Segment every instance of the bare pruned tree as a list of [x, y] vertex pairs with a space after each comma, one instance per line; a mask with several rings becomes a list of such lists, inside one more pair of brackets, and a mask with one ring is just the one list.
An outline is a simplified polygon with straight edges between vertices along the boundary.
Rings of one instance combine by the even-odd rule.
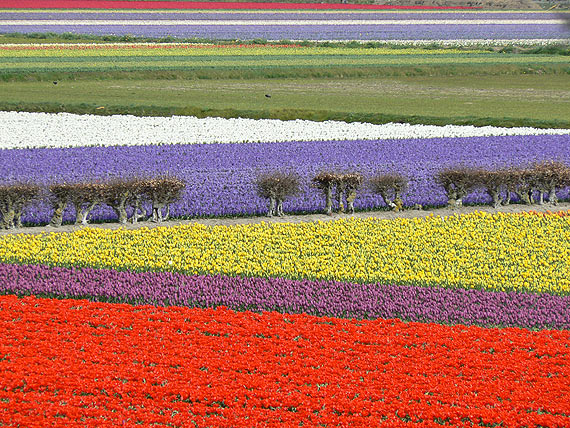
[[408, 178], [398, 173], [384, 173], [382, 174], [378, 174], [369, 179], [369, 183], [372, 191], [377, 194], [380, 194], [386, 205], [396, 212], [400, 211], [403, 207], [402, 194], [408, 187]]
[[533, 183], [536, 189], [539, 193], [539, 204], [544, 204], [544, 195], [547, 195], [548, 201], [551, 205], [556, 205], [558, 201], [557, 191], [570, 186], [570, 167], [564, 163], [550, 160], [550, 161], [535, 162], [530, 169], [533, 175]]
[[313, 185], [319, 189], [322, 190], [325, 196], [325, 211], [327, 215], [332, 215], [332, 202], [333, 190], [337, 182], [338, 178], [338, 174], [330, 171], [324, 171], [317, 174], [312, 180]]
[[463, 205], [463, 199], [467, 194], [479, 185], [475, 182], [476, 169], [471, 167], [459, 166], [457, 167], [447, 168], [440, 171], [436, 174], [435, 179], [436, 183], [440, 185], [444, 188], [448, 198], [448, 206], [458, 207]]
[[[137, 202], [141, 199], [144, 186], [144, 179], [136, 178], [130, 178], [128, 179], [113, 179], [106, 183], [105, 190], [105, 195], [104, 202], [112, 208], [116, 213], [118, 217], [118, 222], [122, 224], [126, 223], [128, 219], [128, 215], [127, 208], [133, 207], [133, 214], [132, 218], [134, 223], [141, 217], [137, 209]], [[140, 209], [140, 202], [138, 205]]]
[[88, 224], [88, 216], [96, 206], [104, 202], [108, 190], [107, 183], [95, 181], [91, 182], [85, 181], [73, 183], [71, 187], [70, 202], [74, 206], [76, 214], [76, 219], [75, 224], [80, 224], [84, 225]]
[[41, 187], [37, 184], [26, 182], [19, 182], [19, 183], [0, 185], [0, 212], [2, 215], [2, 221], [0, 224], [3, 229], [11, 229], [22, 227], [21, 216], [24, 208], [37, 198], [41, 192]]
[[268, 216], [283, 216], [283, 201], [295, 194], [299, 192], [299, 178], [296, 174], [288, 172], [273, 172], [260, 174], [255, 181], [258, 195], [263, 198], [269, 199], [269, 203]]
[[[180, 199], [182, 193], [186, 186], [186, 182], [179, 178], [170, 176], [161, 176], [156, 178], [146, 179], [141, 181], [141, 191], [142, 199], [148, 200], [152, 206], [152, 221], [159, 223], [168, 219], [170, 215], [170, 204]], [[162, 210], [165, 210], [164, 215]]]
[[511, 167], [505, 170], [505, 180], [507, 184], [507, 190], [509, 193], [508, 199], [510, 202], [510, 194], [512, 193], [516, 194], [521, 202], [528, 205], [534, 204], [534, 194], [536, 190], [537, 184], [536, 180], [531, 167]]
[[505, 169], [488, 170], [483, 168], [474, 168], [472, 171], [472, 179], [475, 186], [483, 189], [491, 198], [491, 206], [497, 208], [504, 204], [508, 204], [510, 197], [508, 182], [509, 171]]
[[335, 181], [338, 207], [338, 212], [345, 212], [343, 201], [343, 196], [346, 201], [346, 209], [348, 213], [353, 214], [354, 212], [354, 202], [356, 198], [357, 191], [363, 183], [363, 177], [360, 173], [352, 172], [345, 172], [347, 173], [337, 174], [336, 183]]
[[54, 211], [54, 213], [50, 221], [50, 226], [58, 227], [61, 226], [63, 219], [63, 214], [67, 206], [71, 199], [74, 189], [75, 184], [64, 182], [62, 183], [53, 183], [48, 185], [48, 199]]

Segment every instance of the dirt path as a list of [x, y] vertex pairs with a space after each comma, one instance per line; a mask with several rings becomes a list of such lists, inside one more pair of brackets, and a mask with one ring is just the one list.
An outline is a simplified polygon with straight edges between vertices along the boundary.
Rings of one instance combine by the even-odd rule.
[[122, 227], [126, 229], [151, 228], [161, 226], [173, 226], [199, 223], [210, 226], [221, 225], [229, 226], [242, 224], [275, 223], [292, 223], [326, 221], [332, 221], [348, 217], [365, 218], [391, 219], [404, 218], [419, 218], [433, 215], [443, 217], [480, 211], [491, 213], [499, 212], [510, 213], [516, 213], [532, 211], [541, 212], [547, 212], [570, 211], [570, 201], [555, 206], [549, 205], [511, 205], [497, 209], [487, 206], [470, 206], [453, 209], [449, 208], [440, 208], [428, 210], [417, 210], [409, 209], [397, 213], [389, 211], [376, 211], [358, 212], [352, 215], [346, 214], [336, 214], [329, 216], [322, 214], [294, 215], [286, 215], [282, 217], [267, 217], [263, 216], [251, 217], [200, 218], [189, 220], [172, 220], [159, 224], [147, 221], [134, 224], [119, 225], [115, 223], [92, 224], [85, 226], [67, 225], [57, 228], [46, 226], [28, 227], [12, 230], [0, 230], [0, 236], [19, 233], [32, 234], [55, 232], [72, 232], [86, 228], [117, 229]]

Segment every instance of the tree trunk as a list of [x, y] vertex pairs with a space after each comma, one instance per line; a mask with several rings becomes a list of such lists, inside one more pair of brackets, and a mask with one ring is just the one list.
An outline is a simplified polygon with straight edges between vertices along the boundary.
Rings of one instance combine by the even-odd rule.
[[13, 225], [14, 223], [14, 228], [20, 228], [22, 227], [21, 214], [22, 216], [23, 206], [20, 204], [15, 208], [14, 213], [14, 218]]
[[492, 199], [492, 201], [491, 205], [496, 209], [500, 207], [501, 205], [501, 200], [499, 190], [496, 188], [491, 188], [487, 189], [487, 192]]
[[531, 203], [531, 201], [529, 197], [529, 192], [525, 191], [520, 191], [516, 190], [515, 192], [523, 204], [530, 205]]
[[76, 220], [75, 224], [87, 225], [88, 223], [87, 217], [98, 203], [96, 200], [95, 202], [91, 202], [89, 205], [84, 207], [82, 203], [76, 203], [74, 204], [76, 212]]
[[388, 193], [387, 191], [380, 191], [380, 194], [385, 204], [392, 209], [394, 209], [395, 205], [391, 199], [389, 198]]
[[119, 206], [117, 210], [118, 212], [118, 222], [121, 224], [126, 224], [128, 219], [128, 216], [125, 205], [123, 204]]
[[53, 204], [54, 212], [49, 224], [54, 227], [60, 227], [62, 224], [63, 217], [63, 213], [67, 205], [67, 201], [63, 201], [59, 200]]
[[457, 200], [458, 199], [457, 190], [453, 188], [449, 186], [445, 189], [448, 197], [448, 201], [447, 206], [452, 207], [456, 206]]
[[163, 217], [162, 210], [165, 206], [165, 204], [159, 203], [161, 204], [155, 203], [153, 203], [152, 211], [153, 211], [152, 221], [155, 222], [159, 223], [163, 222], [164, 218]]
[[455, 206], [458, 207], [462, 207], [463, 205], [463, 199], [467, 194], [467, 192], [462, 188], [458, 188], [456, 191], [456, 197]]
[[347, 210], [350, 214], [354, 214], [354, 202], [356, 198], [356, 190], [354, 189], [349, 189], [347, 195], [346, 199], [347, 201]]
[[114, 205], [116, 204], [111, 205], [111, 206], [117, 215], [118, 217], [118, 223], [122, 224], [126, 224], [128, 219], [128, 215], [126, 209], [126, 199], [124, 200], [120, 200], [118, 204]]
[[130, 192], [122, 192], [118, 198], [112, 201], [106, 201], [113, 209], [118, 217], [118, 222], [121, 224], [127, 224], [128, 216], [126, 208], [128, 199], [131, 195]]
[[535, 200], [534, 202], [533, 191], [534, 193], [533, 189], [530, 189], [528, 192], [528, 199], [530, 202], [530, 204], [534, 204]]
[[[137, 223], [139, 219], [143, 219], [147, 217], [147, 211], [143, 210], [140, 197], [137, 197], [135, 200], [133, 214], [131, 218], [132, 223], [135, 224]], [[141, 214], [138, 213], [140, 212]]]
[[3, 214], [3, 227], [6, 229], [14, 229], [14, 219], [15, 213], [13, 207], [11, 207], [4, 213]]
[[332, 184], [328, 184], [327, 187], [325, 191], [326, 201], [326, 214], [328, 215], [332, 215]]
[[272, 196], [270, 196], [269, 201], [269, 208], [267, 216], [270, 217], [272, 217], [275, 213], [276, 205], [276, 201], [274, 197]]
[[506, 192], [506, 194], [504, 200], [502, 201], [502, 205], [507, 206], [510, 204], [511, 198], [511, 190], [507, 189]]
[[283, 204], [283, 200], [279, 199], [277, 199], [277, 216], [282, 217], [283, 217], [283, 207], [282, 209]]
[[543, 205], [544, 203], [544, 193], [541, 191], [539, 191], [539, 196], [538, 203], [539, 205]]
[[336, 188], [337, 192], [336, 196], [337, 198], [338, 209], [338, 213], [344, 213], [344, 209], [343, 196], [344, 192], [343, 185], [342, 187], [339, 183]]
[[12, 204], [7, 204], [2, 207], [1, 211], [2, 215], [2, 220], [1, 227], [4, 229], [13, 229], [14, 227], [13, 223], [14, 217], [14, 210], [12, 206]]
[[97, 204], [97, 202], [92, 202], [84, 211], [82, 218], [81, 224], [83, 225], [87, 225], [88, 223], [87, 216], [88, 218], [88, 216]]
[[74, 207], [76, 212], [76, 219], [75, 224], [81, 224], [83, 216], [82, 204], [80, 203], [74, 203]]
[[551, 187], [549, 191], [548, 196], [549, 203], [553, 205], [557, 205], [558, 203], [558, 199], [556, 193], [556, 189], [553, 185], [553, 187]]
[[396, 194], [394, 201], [394, 210], [395, 212], [399, 212], [402, 208], [403, 206], [403, 202], [399, 193], [397, 191]]

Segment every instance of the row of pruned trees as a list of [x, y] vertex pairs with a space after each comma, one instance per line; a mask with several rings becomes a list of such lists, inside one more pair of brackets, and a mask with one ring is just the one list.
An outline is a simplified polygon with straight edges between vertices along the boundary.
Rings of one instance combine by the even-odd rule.
[[476, 191], [485, 191], [491, 198], [491, 205], [496, 208], [502, 205], [508, 205], [515, 195], [521, 203], [530, 205], [535, 203], [542, 204], [546, 201], [551, 204], [557, 204], [558, 200], [557, 193], [570, 185], [570, 167], [562, 162], [550, 161], [541, 161], [525, 166], [490, 169], [479, 167], [468, 167], [462, 166], [441, 170], [435, 177], [437, 183], [445, 189], [448, 199], [448, 206], [461, 206], [465, 197], [470, 193]]
[[[342, 172], [322, 171], [312, 178], [312, 185], [323, 193], [325, 200], [325, 214], [332, 215], [335, 203], [337, 212], [343, 212], [354, 213], [354, 202], [356, 198], [358, 189], [362, 187], [365, 181], [362, 174], [355, 172]], [[269, 200], [268, 216], [283, 216], [282, 204], [284, 200], [298, 193], [300, 188], [300, 177], [293, 173], [279, 172], [260, 174], [256, 180], [258, 195]], [[399, 211], [403, 205], [401, 194], [407, 189], [408, 178], [396, 173], [377, 174], [369, 179], [368, 183], [374, 193], [380, 194], [385, 203], [395, 211]]]
[[[558, 200], [557, 192], [570, 186], [570, 167], [561, 162], [551, 161], [542, 161], [523, 166], [494, 169], [479, 167], [458, 166], [442, 169], [435, 176], [435, 182], [443, 188], [447, 194], [449, 206], [462, 206], [464, 198], [470, 193], [476, 191], [485, 191], [491, 198], [491, 205], [496, 208], [510, 203], [514, 195], [524, 204], [542, 204], [546, 201], [551, 204], [556, 204]], [[312, 185], [323, 192], [325, 203], [325, 212], [331, 216], [335, 202], [338, 212], [354, 213], [354, 202], [358, 190], [366, 183], [372, 192], [381, 196], [385, 204], [396, 212], [403, 208], [402, 194], [408, 189], [408, 178], [398, 173], [379, 173], [365, 180], [362, 174], [355, 172], [340, 172], [322, 171], [311, 179]], [[259, 175], [256, 181], [258, 193], [261, 197], [269, 199], [269, 216], [277, 215], [283, 216], [282, 204], [285, 199], [298, 193], [300, 179], [295, 173], [276, 172]]]
[[178, 178], [169, 176], [160, 176], [148, 178], [137, 177], [125, 179], [118, 178], [105, 181], [90, 181], [62, 182], [54, 183], [44, 186], [33, 183], [17, 183], [0, 185], [0, 212], [2, 216], [1, 228], [8, 229], [17, 228], [22, 226], [21, 216], [24, 208], [37, 200], [47, 200], [54, 210], [49, 225], [56, 227], [61, 226], [64, 212], [68, 206], [74, 206], [76, 217], [75, 224], [87, 224], [89, 215], [98, 205], [106, 205], [112, 208], [117, 214], [118, 222], [124, 224], [129, 220], [134, 223], [142, 219], [147, 219], [149, 215], [144, 207], [150, 204], [152, 221], [161, 222], [169, 218], [170, 204], [179, 199], [186, 185], [184, 181]]
[[[17, 183], [0, 185], [0, 213], [2, 217], [0, 227], [6, 229], [22, 227], [22, 213], [25, 207], [39, 199], [48, 200], [54, 210], [49, 224], [56, 227], [62, 224], [64, 211], [71, 205], [75, 210], [77, 224], [87, 224], [89, 215], [97, 205], [107, 205], [116, 212], [119, 223], [134, 222], [151, 217], [153, 222], [161, 222], [169, 218], [171, 204], [180, 198], [186, 185], [182, 179], [170, 176], [161, 176], [148, 178], [135, 177], [126, 179], [118, 179], [54, 183], [44, 186], [32, 183]], [[461, 206], [465, 197], [472, 191], [485, 191], [491, 198], [493, 207], [509, 204], [514, 195], [524, 204], [543, 203], [557, 204], [559, 191], [570, 186], [570, 167], [561, 162], [543, 161], [524, 166], [495, 169], [461, 166], [443, 169], [436, 174], [435, 180], [446, 192], [449, 206]], [[354, 213], [354, 203], [359, 189], [366, 183], [372, 192], [381, 196], [385, 204], [393, 210], [398, 212], [403, 206], [402, 196], [408, 187], [408, 178], [398, 173], [381, 173], [366, 179], [359, 172], [343, 172], [323, 171], [312, 177], [311, 184], [323, 193], [325, 201], [325, 212], [331, 216], [335, 205], [338, 212]], [[259, 175], [256, 180], [257, 191], [260, 196], [269, 200], [268, 216], [283, 216], [283, 201], [300, 191], [300, 177], [294, 173], [274, 172]], [[145, 210], [149, 205], [152, 209], [150, 214]]]

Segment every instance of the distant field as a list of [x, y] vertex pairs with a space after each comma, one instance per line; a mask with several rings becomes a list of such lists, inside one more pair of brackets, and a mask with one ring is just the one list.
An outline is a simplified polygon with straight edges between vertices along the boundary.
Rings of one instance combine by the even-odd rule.
[[570, 114], [570, 92], [567, 75], [520, 75], [515, 79], [507, 75], [473, 77], [467, 76], [431, 77], [427, 76], [384, 78], [273, 79], [179, 80], [130, 80], [120, 79], [63, 81], [55, 85], [51, 82], [0, 82], [1, 103], [46, 104], [109, 106], [122, 106], [127, 112], [138, 107], [194, 108], [219, 110], [230, 109], [253, 112], [292, 110], [326, 111], [347, 114], [380, 114], [402, 116], [431, 116], [448, 118], [450, 122], [463, 117], [491, 118], [498, 123], [503, 118], [517, 118], [523, 121], [550, 120], [568, 121]]
[[[0, 33], [66, 33], [105, 36], [170, 37], [174, 39], [194, 38], [199, 39], [248, 41], [257, 39], [274, 40], [359, 40], [374, 41], [429, 40], [435, 42], [446, 40], [487, 40], [570, 39], [570, 32], [566, 25], [568, 14], [548, 12], [504, 12], [461, 10], [334, 10], [199, 10], [195, 9], [179, 10], [124, 9], [120, 10], [11, 10], [0, 10]], [[143, 7], [156, 2], [124, 2], [125, 7], [133, 4]], [[330, 4], [314, 4], [314, 6], [335, 6]], [[204, 5], [217, 5], [212, 2]]]
[[[281, 11], [143, 11], [0, 11], [0, 31], [18, 33], [0, 37], [0, 101], [2, 109], [87, 113], [157, 115], [185, 115], [295, 119], [366, 121], [377, 123], [392, 121], [438, 124], [466, 124], [507, 126], [570, 127], [568, 45], [563, 42], [568, 32], [559, 16], [552, 13], [445, 11], [300, 11]], [[74, 40], [76, 44], [38, 46], [42, 42]], [[119, 41], [123, 44], [101, 45], [102, 41]], [[270, 45], [266, 40], [281, 40]]]

